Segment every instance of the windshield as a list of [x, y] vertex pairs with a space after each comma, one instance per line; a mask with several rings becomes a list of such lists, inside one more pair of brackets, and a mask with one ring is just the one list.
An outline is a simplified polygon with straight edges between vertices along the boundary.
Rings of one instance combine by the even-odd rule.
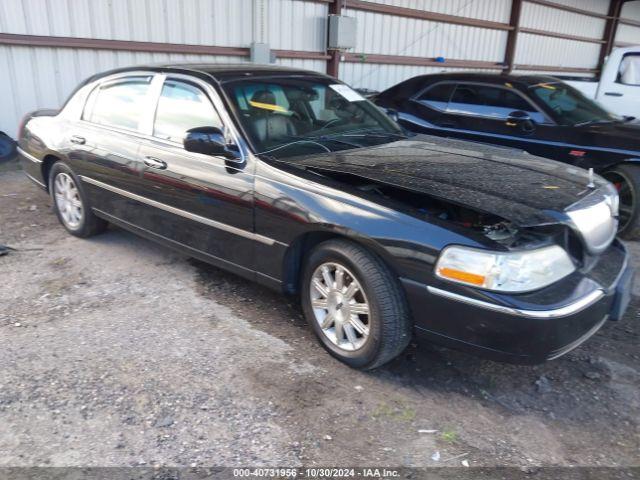
[[546, 109], [556, 122], [562, 125], [571, 125], [575, 126], [583, 124], [598, 123], [608, 123], [620, 120], [620, 118], [604, 109], [592, 100], [589, 99], [576, 89], [567, 84], [559, 83], [542, 83], [529, 87], [532, 92], [533, 96], [540, 100]]
[[257, 153], [279, 158], [322, 152], [328, 152], [381, 144], [404, 138], [401, 130], [385, 113], [347, 86], [321, 77], [296, 77], [238, 80], [227, 83], [223, 86], [235, 109], [237, 116]]

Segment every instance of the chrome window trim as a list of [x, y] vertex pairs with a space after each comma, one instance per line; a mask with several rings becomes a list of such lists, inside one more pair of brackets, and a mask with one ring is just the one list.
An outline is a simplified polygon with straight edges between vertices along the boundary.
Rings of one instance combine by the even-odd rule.
[[17, 152], [28, 160], [29, 160], [35, 163], [39, 164], [43, 163], [43, 161], [39, 159], [28, 153], [21, 148], [17, 146]]
[[227, 232], [252, 240], [271, 246], [275, 245], [288, 246], [287, 244], [268, 237], [251, 232], [220, 222], [159, 202], [116, 187], [86, 176], [81, 175], [80, 179], [85, 182], [123, 196], [171, 213]]
[[31, 175], [25, 171], [24, 173], [28, 178], [39, 186], [45, 189], [47, 189], [47, 186], [42, 182]]
[[[440, 85], [453, 85], [453, 88], [446, 103], [448, 104], [455, 90], [457, 82], [449, 80], [445, 80], [443, 81], [439, 81], [424, 88], [421, 91], [409, 98], [411, 100], [422, 104], [423, 101], [419, 97], [423, 95], [432, 89]], [[435, 107], [431, 105], [426, 105], [430, 108], [442, 113], [447, 113], [446, 111]]]
[[549, 319], [565, 317], [579, 312], [593, 304], [602, 298], [605, 294], [604, 290], [600, 289], [595, 290], [572, 303], [563, 307], [547, 310], [534, 310], [522, 309], [500, 305], [476, 299], [431, 286], [426, 286], [429, 293], [463, 303], [490, 310], [506, 314], [531, 318]]
[[[236, 160], [223, 159], [229, 163], [245, 164], [250, 157], [246, 144], [243, 140], [219, 95], [213, 86], [192, 75], [169, 72], [129, 71], [119, 73], [100, 79], [98, 84], [93, 87], [86, 95], [82, 109], [79, 113], [77, 120], [80, 124], [109, 131], [133, 136], [139, 139], [159, 142], [172, 147], [184, 148], [181, 143], [153, 136], [153, 128], [159, 98], [166, 79], [173, 79], [193, 84], [202, 89], [212, 103], [221, 120], [225, 133], [240, 150], [240, 159]], [[147, 105], [148, 110], [142, 121], [143, 129], [134, 130], [91, 122], [83, 118], [84, 111], [93, 91], [101, 86], [131, 77], [140, 77], [149, 75], [151, 78], [148, 96], [149, 105]]]
[[[149, 85], [149, 89], [145, 99], [147, 104], [145, 108], [149, 108], [149, 103], [152, 99], [151, 93], [153, 88], [153, 83], [155, 79], [156, 72], [140, 71], [134, 72], [124, 72], [100, 79], [96, 85], [88, 92], [84, 100], [82, 109], [79, 118], [81, 122], [101, 127], [116, 129], [125, 133], [142, 133], [143, 127], [146, 127], [148, 123], [148, 112], [143, 112], [140, 129], [129, 129], [125, 127], [120, 127], [96, 123], [84, 119], [85, 113], [94, 92], [103, 88], [115, 85], [123, 81], [134, 79], [146, 78]], [[95, 98], [93, 101], [91, 115], [95, 104]]]
[[[418, 97], [437, 85], [446, 84], [454, 84], [454, 88], [451, 93], [447, 105], [451, 104], [451, 99], [459, 85], [473, 85], [496, 88], [512, 92], [519, 96], [527, 103], [534, 108], [534, 110], [541, 114], [546, 121], [542, 123], [537, 123], [540, 125], [558, 125], [546, 113], [521, 92], [515, 88], [509, 88], [499, 85], [490, 83], [467, 81], [462, 80], [458, 81], [454, 80], [443, 80], [427, 87], [417, 94], [410, 98], [411, 100], [422, 104]], [[438, 112], [453, 115], [458, 115], [476, 118], [489, 119], [501, 121], [507, 120], [504, 118], [470, 113], [453, 112], [436, 108], [430, 105], [426, 105]]]
[[[192, 84], [203, 90], [213, 105], [221, 120], [225, 135], [234, 144], [239, 148], [241, 158], [238, 160], [225, 160], [230, 163], [244, 164], [249, 157], [246, 145], [239, 133], [223, 102], [218, 93], [212, 85], [194, 76], [185, 74], [170, 72], [166, 72], [164, 80], [177, 80]], [[152, 139], [165, 141], [168, 145], [183, 147], [182, 143], [167, 140], [151, 135]], [[156, 100], [156, 109], [157, 103], [159, 96]], [[155, 119], [155, 109], [154, 111], [154, 121]]]

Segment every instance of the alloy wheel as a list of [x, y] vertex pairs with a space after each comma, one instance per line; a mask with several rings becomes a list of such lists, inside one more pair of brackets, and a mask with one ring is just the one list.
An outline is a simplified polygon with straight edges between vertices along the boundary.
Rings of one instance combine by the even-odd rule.
[[341, 349], [348, 351], [354, 351], [363, 347], [369, 337], [370, 329], [370, 309], [366, 294], [361, 284], [354, 274], [342, 265], [334, 262], [322, 263], [316, 268], [311, 278], [310, 293], [311, 305], [315, 319], [320, 327], [322, 332], [330, 342]]
[[604, 177], [613, 184], [618, 192], [619, 198], [619, 230], [624, 230], [628, 225], [633, 216], [635, 205], [635, 197], [632, 186], [625, 176], [615, 171], [609, 171], [604, 174]]
[[60, 173], [56, 176], [53, 187], [55, 202], [63, 222], [69, 228], [73, 230], [77, 229], [82, 222], [84, 212], [82, 203], [78, 189], [72, 177], [66, 173]]

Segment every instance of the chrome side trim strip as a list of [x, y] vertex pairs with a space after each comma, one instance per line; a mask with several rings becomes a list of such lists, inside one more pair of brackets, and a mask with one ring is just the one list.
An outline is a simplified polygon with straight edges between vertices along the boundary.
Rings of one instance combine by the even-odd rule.
[[80, 176], [81, 180], [88, 183], [120, 195], [160, 209], [168, 212], [221, 230], [271, 246], [278, 244], [286, 247], [288, 245], [270, 238], [216, 221], [211, 219], [200, 216], [181, 209], [176, 208], [113, 186], [85, 176]]
[[43, 160], [40, 160], [25, 151], [19, 147], [17, 147], [17, 152], [24, 157], [29, 160], [35, 163], [41, 164]]
[[554, 360], [566, 354], [575, 349], [585, 342], [595, 334], [604, 324], [608, 319], [610, 315], [605, 315], [602, 320], [593, 326], [590, 330], [580, 337], [566, 346], [552, 352], [547, 358], [547, 360]]
[[34, 177], [25, 171], [23, 173], [32, 181], [42, 188], [45, 189], [48, 187], [42, 182], [38, 180]]
[[529, 310], [521, 309], [499, 305], [479, 300], [430, 286], [427, 286], [427, 290], [432, 294], [482, 308], [495, 311], [502, 313], [532, 318], [537, 318], [546, 319], [563, 317], [577, 313], [593, 304], [605, 295], [604, 291], [600, 289], [594, 291], [574, 302], [566, 306], [550, 310]]

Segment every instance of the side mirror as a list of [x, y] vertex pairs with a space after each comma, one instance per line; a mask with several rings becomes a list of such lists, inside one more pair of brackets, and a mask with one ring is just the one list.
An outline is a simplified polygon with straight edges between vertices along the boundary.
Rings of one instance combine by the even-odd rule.
[[393, 109], [386, 109], [386, 113], [395, 123], [399, 122], [399, 115], [397, 111]]
[[240, 160], [240, 155], [236, 147], [227, 143], [224, 134], [220, 128], [214, 127], [197, 127], [187, 131], [183, 140], [183, 144], [186, 151], [213, 156], [221, 156], [231, 160]]
[[532, 133], [535, 129], [535, 124], [528, 112], [518, 110], [512, 112], [507, 116], [506, 125], [510, 127], [516, 127], [520, 128], [523, 132], [528, 133]]

